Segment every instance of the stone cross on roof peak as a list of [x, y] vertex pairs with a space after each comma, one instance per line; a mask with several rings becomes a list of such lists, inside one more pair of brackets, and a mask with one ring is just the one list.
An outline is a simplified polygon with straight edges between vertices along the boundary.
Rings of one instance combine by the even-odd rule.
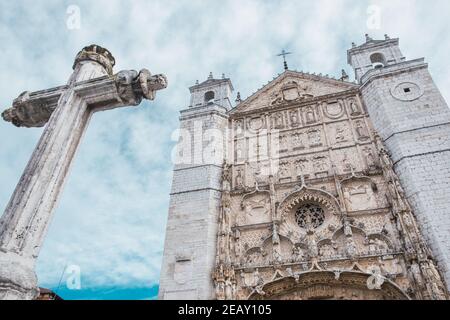
[[286, 56], [292, 54], [292, 52], [287, 52], [283, 49], [281, 53], [276, 55], [278, 56], [282, 56], [283, 58], [284, 66], [284, 70], [288, 70], [288, 65], [286, 60]]

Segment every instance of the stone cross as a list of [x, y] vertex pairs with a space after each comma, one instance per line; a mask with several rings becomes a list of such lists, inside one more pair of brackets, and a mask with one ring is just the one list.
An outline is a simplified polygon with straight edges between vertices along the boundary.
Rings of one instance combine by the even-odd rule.
[[139, 72], [131, 70], [113, 74], [114, 58], [108, 50], [96, 45], [91, 45], [81, 50], [76, 57], [73, 67], [73, 72], [66, 85], [36, 92], [24, 92], [13, 102], [13, 106], [2, 113], [3, 118], [17, 126], [34, 127], [46, 126], [42, 135], [0, 221], [0, 299], [34, 299], [39, 293], [36, 276], [34, 270], [35, 263], [53, 213], [67, 177], [70, 166], [93, 113], [99, 111], [139, 104], [143, 98], [153, 100], [157, 90], [166, 88], [167, 82], [165, 75], [152, 75], [145, 68]]
[[292, 52], [287, 52], [283, 49], [281, 53], [279, 54], [277, 54], [277, 56], [281, 56], [283, 57], [284, 65], [284, 69], [287, 70], [288, 70], [288, 64], [287, 66], [286, 56], [292, 54]]

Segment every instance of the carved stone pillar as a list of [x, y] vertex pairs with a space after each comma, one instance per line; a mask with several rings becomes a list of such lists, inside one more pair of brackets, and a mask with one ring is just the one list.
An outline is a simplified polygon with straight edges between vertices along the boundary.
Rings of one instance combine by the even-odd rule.
[[166, 87], [167, 83], [163, 75], [151, 76], [148, 70], [142, 70], [139, 74], [135, 71], [123, 71], [113, 76], [112, 71], [115, 62], [113, 57], [109, 51], [96, 45], [90, 45], [79, 52], [75, 60], [71, 77], [65, 86], [20, 95], [13, 103], [13, 107], [5, 111], [2, 115], [4, 119], [18, 126], [37, 127], [47, 124], [41, 137], [0, 221], [0, 299], [33, 299], [38, 295], [37, 280], [34, 271], [35, 262], [43, 242], [49, 224], [80, 142], [87, 128], [91, 115], [95, 112], [130, 105], [137, 105], [144, 98], [153, 99], [155, 91]]
[[37, 280], [34, 270], [35, 262], [51, 218], [52, 212], [56, 204], [68, 170], [92, 112], [88, 107], [86, 102], [77, 95], [73, 89], [75, 83], [112, 74], [114, 59], [107, 50], [97, 47], [90, 50], [84, 49], [77, 55], [74, 66], [74, 71], [68, 82], [68, 88], [62, 93], [57, 107], [51, 116], [42, 136], [20, 180], [0, 222], [0, 299], [33, 299], [38, 295]]

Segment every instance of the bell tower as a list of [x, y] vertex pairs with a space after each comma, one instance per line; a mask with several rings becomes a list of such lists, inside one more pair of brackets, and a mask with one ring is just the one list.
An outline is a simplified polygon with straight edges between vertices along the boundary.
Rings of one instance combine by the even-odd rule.
[[362, 98], [367, 108], [375, 128], [381, 136], [389, 151], [406, 196], [412, 206], [422, 231], [445, 278], [448, 286], [450, 282], [450, 245], [448, 238], [450, 227], [450, 109], [433, 80], [424, 59], [407, 60], [402, 54], [399, 47], [399, 39], [392, 39], [385, 35], [385, 40], [374, 40], [366, 34], [366, 42], [359, 46], [354, 45], [348, 52], [348, 62], [354, 69], [356, 78], [360, 85]]
[[230, 98], [233, 92], [233, 87], [231, 81], [223, 75], [221, 79], [214, 79], [212, 73], [210, 73], [206, 81], [199, 83], [197, 82], [194, 86], [190, 87], [191, 98], [190, 103], [190, 108], [197, 107], [212, 105], [220, 106], [228, 110], [232, 108]]
[[180, 135], [174, 160], [175, 160], [162, 267], [160, 280], [159, 299], [174, 300], [205, 300], [214, 298], [214, 289], [212, 279], [212, 275], [216, 254], [216, 242], [218, 218], [221, 202], [223, 166], [226, 154], [228, 119], [228, 112], [232, 106], [230, 100], [233, 89], [230, 79], [223, 77], [216, 80], [211, 73], [207, 80], [189, 88], [191, 93], [190, 106], [180, 112]]

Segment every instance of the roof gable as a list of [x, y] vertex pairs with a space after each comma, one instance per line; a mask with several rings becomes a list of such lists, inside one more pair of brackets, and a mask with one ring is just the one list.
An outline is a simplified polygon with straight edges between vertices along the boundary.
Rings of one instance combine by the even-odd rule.
[[238, 104], [230, 113], [248, 112], [270, 106], [275, 106], [286, 102], [305, 101], [312, 98], [346, 91], [351, 89], [358, 88], [357, 84], [339, 80], [333, 79], [319, 75], [315, 75], [289, 70], [281, 74], [276, 78], [261, 88], [249, 97]]

